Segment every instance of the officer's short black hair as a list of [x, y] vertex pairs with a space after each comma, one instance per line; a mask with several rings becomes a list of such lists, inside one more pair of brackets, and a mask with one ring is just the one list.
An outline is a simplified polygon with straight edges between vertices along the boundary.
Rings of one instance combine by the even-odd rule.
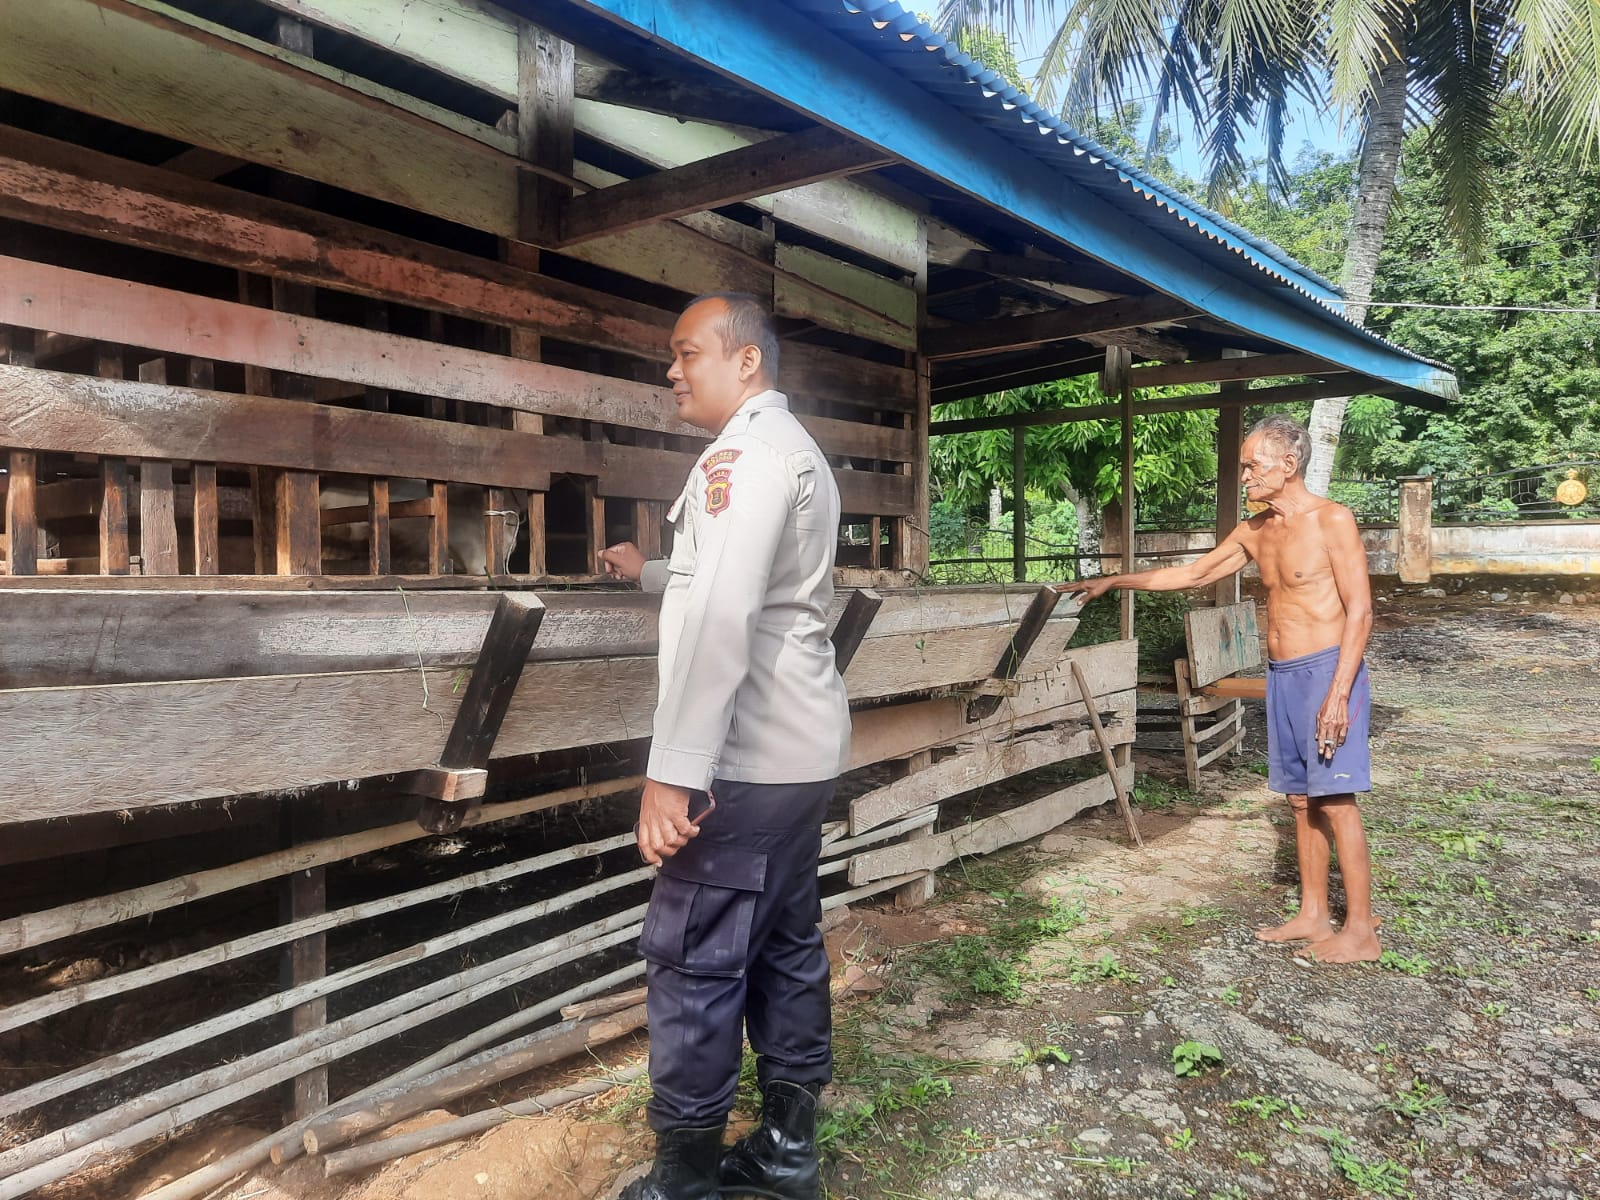
[[726, 311], [717, 328], [726, 354], [735, 354], [745, 346], [753, 345], [760, 351], [763, 372], [769, 382], [776, 383], [779, 363], [779, 338], [770, 313], [761, 301], [749, 293], [728, 291], [708, 293], [695, 297], [684, 311], [703, 301], [722, 300], [726, 306]]

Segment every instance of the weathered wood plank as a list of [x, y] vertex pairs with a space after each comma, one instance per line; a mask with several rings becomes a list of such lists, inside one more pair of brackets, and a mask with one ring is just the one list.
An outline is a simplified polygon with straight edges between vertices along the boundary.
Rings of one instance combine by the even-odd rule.
[[[1091, 753], [1098, 747], [1092, 727], [1059, 727], [1028, 735], [1006, 743], [986, 744], [917, 771], [854, 799], [850, 808], [850, 831], [854, 835], [888, 822], [920, 808], [1034, 769]], [[1133, 741], [1135, 732], [1132, 719], [1115, 721], [1105, 729], [1115, 745]]]
[[549, 469], [580, 470], [582, 463], [598, 473], [599, 463], [585, 462], [585, 443], [412, 417], [130, 381], [106, 380], [19, 367], [0, 367], [0, 441], [41, 450], [161, 459], [199, 458], [207, 461], [422, 479], [437, 478], [495, 486], [547, 488]]
[[[781, 272], [774, 280], [774, 311], [780, 315], [806, 318], [823, 326], [907, 350], [917, 348], [917, 298], [914, 288], [810, 249], [780, 242], [776, 249], [776, 263]], [[849, 297], [870, 311], [864, 312], [860, 307], [844, 305], [834, 298], [807, 287], [796, 285], [791, 276], [814, 283], [832, 293]]]
[[[660, 356], [672, 326], [673, 314], [477, 257], [448, 251], [367, 227], [0, 126], [0, 215], [293, 280], [436, 310], [650, 358]], [[912, 372], [899, 367], [859, 361], [822, 347], [786, 346], [779, 385], [794, 396], [907, 412], [915, 402]], [[757, 270], [747, 281], [717, 277], [711, 288], [742, 283], [759, 288], [769, 277]], [[660, 256], [647, 245], [631, 247], [654, 264]], [[677, 277], [674, 286], [697, 291], [696, 281]]]
[[464, 0], [412, 0], [398, 5], [389, 0], [266, 0], [272, 7], [318, 25], [369, 42], [399, 56], [483, 90], [512, 105], [517, 102], [517, 24], [509, 14], [496, 7]]
[[[0, 591], [0, 623], [10, 634], [0, 641], [0, 689], [344, 672], [469, 665], [476, 659], [496, 603], [496, 593], [400, 592], [167, 592], [139, 591]], [[636, 593], [550, 593], [542, 595], [547, 611], [534, 661], [654, 654], [656, 643], [656, 603]]]
[[967, 629], [949, 628], [882, 636], [869, 636], [859, 647], [845, 676], [848, 695], [854, 701], [955, 686], [986, 679], [1000, 653], [1011, 642], [1012, 628], [1006, 625], [991, 625]]
[[[0, 256], [0, 269], [9, 284], [0, 294], [0, 323], [19, 321], [106, 341], [269, 368], [278, 371], [550, 415], [572, 417], [697, 438], [704, 434], [678, 419], [670, 389], [368, 329]], [[801, 414], [800, 419], [827, 453], [909, 462], [914, 450], [909, 432], [889, 427]]]
[[[0, 721], [7, 730], [0, 758], [14, 786], [3, 819], [20, 821], [237, 795], [420, 769], [436, 764], [461, 696], [455, 692], [457, 669], [440, 669], [13, 691], [0, 693]], [[496, 757], [649, 737], [655, 699], [656, 665], [653, 657], [613, 658], [602, 673], [583, 661], [547, 663], [511, 705], [497, 742]]]
[[560, 218], [560, 245], [568, 245], [812, 183], [819, 180], [869, 170], [892, 161], [873, 148], [847, 138], [824, 126], [740, 147], [570, 198]]
[[35, 508], [38, 468], [36, 455], [30, 451], [12, 450], [8, 456], [7, 488], [5, 495], [5, 540], [7, 572], [13, 576], [32, 576], [39, 568], [38, 538], [39, 532]]
[[[922, 269], [922, 253], [917, 212], [856, 181], [833, 180], [785, 191], [770, 197], [755, 196], [748, 202], [787, 223], [884, 262], [910, 275]], [[574, 111], [578, 129], [586, 135], [624, 150], [660, 168], [670, 168], [753, 143], [771, 135], [760, 130], [721, 123], [686, 121], [633, 107], [580, 99]]]
[[[964, 697], [941, 698], [863, 710], [854, 715], [850, 765], [856, 767], [893, 758], [905, 758], [919, 751], [956, 742], [996, 728], [1018, 731], [1082, 715], [1083, 707], [1071, 675], [1058, 668], [1022, 682], [993, 715], [975, 722], [968, 721], [968, 704]], [[1096, 697], [1116, 696], [1115, 703], [1101, 705], [1118, 710], [1135, 706], [1136, 642], [1126, 641], [1093, 646], [1067, 652], [1081, 661]]]
[[1026, 349], [1062, 340], [1180, 319], [1195, 314], [1192, 306], [1158, 293], [1147, 296], [1112, 300], [1020, 316], [1001, 318], [964, 326], [943, 327], [923, 331], [924, 353], [933, 360], [951, 360], [993, 353]]
[[[1110, 777], [1098, 777], [1061, 790], [1012, 810], [936, 834], [925, 839], [862, 853], [851, 862], [848, 881], [855, 886], [917, 870], [935, 869], [966, 855], [983, 854], [1042, 835], [1085, 810], [1113, 799], [1114, 791]], [[1131, 767], [1123, 769], [1127, 785], [1132, 785], [1133, 772]]]
[[8, 6], [0, 51], [0, 76], [15, 90], [202, 147], [344, 187], [490, 232], [512, 233], [515, 160], [461, 134], [175, 21], [111, 0], [59, 0], [49, 6]]
[[1192, 610], [1185, 614], [1185, 627], [1192, 686], [1201, 687], [1261, 665], [1261, 647], [1255, 602], [1247, 602]]
[[1236, 381], [1285, 376], [1338, 374], [1344, 370], [1309, 355], [1294, 353], [1285, 353], [1167, 364], [1135, 368], [1129, 371], [1128, 380], [1130, 388], [1140, 388], [1199, 383]]

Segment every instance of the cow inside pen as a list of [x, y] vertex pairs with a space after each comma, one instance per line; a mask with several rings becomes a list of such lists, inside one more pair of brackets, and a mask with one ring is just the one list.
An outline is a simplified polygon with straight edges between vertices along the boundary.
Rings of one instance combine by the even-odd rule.
[[[851, 766], [824, 834], [825, 904], [926, 899], [939, 866], [1033, 837], [1114, 796], [1090, 714], [1100, 717], [1126, 783], [1136, 704], [1135, 642], [1077, 645], [1075, 605], [1026, 585], [927, 588], [931, 405], [1129, 361], [1147, 384], [1306, 377], [1273, 392], [1347, 387], [1351, 370], [1392, 391], [1433, 376], [1315, 304], [1317, 280], [1184, 225], [1148, 204], [1072, 149], [1036, 159], [1040, 128], [1002, 132], [1017, 104], [947, 55], [933, 75], [930, 38], [843, 4], [658, 6], [661, 19], [694, 7], [673, 35], [632, 25], [618, 3], [451, 0], [54, 0], [0, 12], [0, 620], [0, 760], [9, 776], [0, 899], [0, 1200], [57, 1184], [64, 1194], [107, 1195], [140, 1151], [221, 1115], [278, 1131], [158, 1197], [200, 1196], [243, 1165], [305, 1154], [308, 1133], [374, 1096], [554, 1026], [561, 1008], [631, 984], [647, 878], [629, 834], [655, 699], [655, 601], [604, 581], [598, 550], [629, 539], [654, 556], [671, 548], [666, 513], [705, 438], [677, 421], [664, 375], [672, 319], [694, 294], [737, 289], [770, 303], [783, 334], [780, 386], [829, 459], [843, 499], [836, 623], [863, 587], [882, 597], [844, 674], [856, 719]], [[539, 613], [480, 767], [448, 762], [450, 742], [505, 598]], [[886, 124], [846, 86], [807, 100], [784, 67], [793, 58], [820, 81], [870, 84]], [[764, 51], [758, 71], [690, 46], [701, 27]], [[1113, 240], [1086, 249], [1028, 206], [1048, 201]], [[1228, 321], [1200, 300], [1247, 295], [1278, 321]], [[1274, 340], [1301, 320], [1324, 340]], [[994, 194], [955, 176], [970, 159]], [[891, 144], [907, 128], [928, 152]], [[1212, 392], [1181, 403], [1239, 405]]]

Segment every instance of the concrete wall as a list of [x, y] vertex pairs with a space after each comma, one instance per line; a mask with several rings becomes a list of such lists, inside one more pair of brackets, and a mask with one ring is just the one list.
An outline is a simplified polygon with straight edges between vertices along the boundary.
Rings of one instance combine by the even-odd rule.
[[[1430, 568], [1432, 575], [1600, 575], [1600, 522], [1556, 521], [1432, 526]], [[1194, 561], [1214, 546], [1215, 536], [1211, 530], [1142, 531], [1137, 537], [1138, 565], [1140, 570]], [[1370, 574], [1385, 576], [1397, 575], [1401, 533], [1397, 525], [1363, 527], [1361, 534], [1367, 552]], [[1115, 554], [1114, 539], [1107, 539], [1106, 552]], [[1244, 572], [1247, 578], [1256, 574], [1253, 565]], [[1106, 570], [1118, 570], [1114, 563], [1107, 563]]]
[[1434, 575], [1478, 574], [1515, 575], [1600, 575], [1600, 522], [1580, 521], [1556, 521], [1535, 523], [1436, 525], [1432, 529], [1431, 568]]

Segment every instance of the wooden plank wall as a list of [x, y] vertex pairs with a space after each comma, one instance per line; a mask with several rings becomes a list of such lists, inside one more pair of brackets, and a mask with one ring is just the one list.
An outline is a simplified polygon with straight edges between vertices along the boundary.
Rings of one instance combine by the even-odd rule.
[[[772, 136], [761, 129], [687, 121], [582, 95], [552, 110], [580, 151], [565, 160], [517, 131], [560, 72], [593, 74], [586, 47], [542, 59], [517, 48], [548, 36], [488, 5], [429, 4], [426, 27], [370, 4], [257, 4], [264, 16], [281, 9], [280, 36], [267, 41], [150, 0], [64, 0], [53, 6], [10, 6], [0, 20], [0, 77], [39, 102], [26, 126], [0, 126], [0, 317], [7, 374], [0, 382], [0, 442], [13, 457], [6, 521], [35, 540], [3, 559], [8, 574], [451, 574], [586, 578], [595, 572], [594, 547], [626, 536], [651, 546], [704, 436], [678, 422], [664, 376], [667, 334], [683, 300], [706, 290], [746, 290], [771, 303], [788, 328], [780, 382], [834, 465], [846, 511], [845, 563], [918, 570], [926, 564], [926, 389], [918, 387], [918, 286], [927, 258], [923, 216], [857, 179], [831, 180], [565, 247], [537, 250], [528, 181], [547, 198], [686, 163]], [[318, 61], [319, 45], [359, 36], [371, 78]], [[58, 110], [86, 113], [126, 132], [64, 141]], [[151, 134], [175, 143], [155, 164], [125, 156]]]

